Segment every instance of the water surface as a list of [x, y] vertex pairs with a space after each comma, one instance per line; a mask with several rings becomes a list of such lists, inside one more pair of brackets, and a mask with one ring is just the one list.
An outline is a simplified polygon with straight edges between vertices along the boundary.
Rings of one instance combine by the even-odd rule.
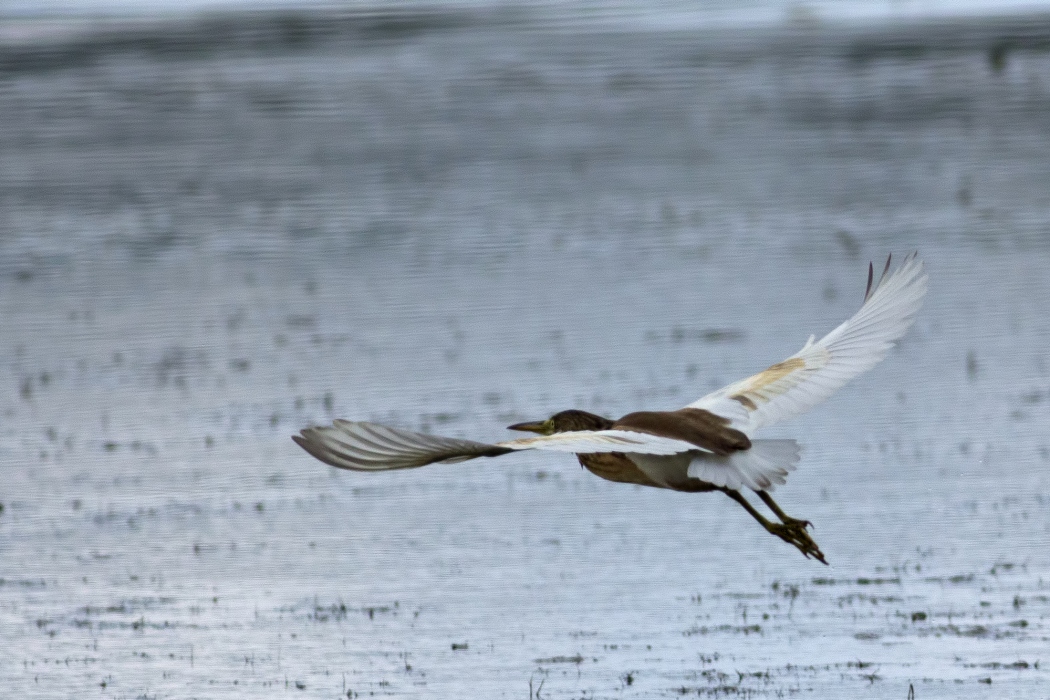
[[[245, 44], [101, 38], [85, 53], [18, 48], [0, 76], [0, 411], [0, 631], [0, 684], [19, 697], [449, 697], [882, 697], [1043, 697], [1050, 602], [1050, 437], [1048, 176], [1050, 172], [1050, 29], [1040, 22], [833, 34], [811, 29], [738, 34], [572, 28], [430, 14], [406, 23], [367, 27], [332, 19], [336, 32], [291, 44], [246, 19]], [[813, 520], [827, 569], [763, 532], [730, 500], [600, 482], [567, 457], [528, 454], [384, 475], [344, 473], [311, 460], [288, 437], [302, 427], [345, 416], [485, 440], [504, 438], [504, 425], [574, 407], [614, 416], [636, 409], [671, 409], [784, 357], [852, 314], [862, 300], [867, 261], [917, 249], [928, 263], [931, 294], [913, 330], [883, 364], [815, 412], [765, 434], [799, 439], [804, 461], [777, 497], [788, 513]]]

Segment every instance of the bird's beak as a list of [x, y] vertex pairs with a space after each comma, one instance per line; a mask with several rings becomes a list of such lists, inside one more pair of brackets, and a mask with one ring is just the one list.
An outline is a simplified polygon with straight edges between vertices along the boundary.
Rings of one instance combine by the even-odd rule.
[[544, 435], [549, 435], [553, 433], [553, 422], [549, 419], [545, 421], [524, 422], [508, 426], [509, 430], [532, 432]]

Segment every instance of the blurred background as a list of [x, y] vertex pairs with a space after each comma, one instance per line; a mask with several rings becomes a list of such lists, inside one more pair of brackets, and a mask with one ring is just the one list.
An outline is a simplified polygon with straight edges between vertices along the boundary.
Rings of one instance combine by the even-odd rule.
[[[6, 2], [0, 5], [0, 680], [12, 697], [685, 697], [1045, 698], [1050, 628], [1050, 365], [1050, 6], [984, 2], [412, 3], [295, 7], [249, 3]], [[813, 413], [764, 434], [800, 440], [803, 462], [776, 497], [789, 514], [810, 520], [830, 567], [804, 559], [721, 495], [665, 492], [597, 480], [568, 456], [530, 454], [381, 475], [340, 472], [311, 459], [288, 439], [301, 428], [343, 416], [489, 441], [507, 437], [504, 426], [574, 406], [613, 417], [638, 409], [672, 409], [781, 359], [851, 315], [862, 301], [868, 262], [916, 250], [928, 264], [931, 292], [914, 328], [887, 360]]]

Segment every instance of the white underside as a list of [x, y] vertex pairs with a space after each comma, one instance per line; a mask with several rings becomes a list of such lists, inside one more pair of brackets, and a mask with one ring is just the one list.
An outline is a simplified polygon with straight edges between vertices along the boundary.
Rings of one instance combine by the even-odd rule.
[[800, 457], [800, 448], [794, 440], [778, 439], [774, 440], [754, 440], [750, 449], [725, 456], [720, 456], [699, 452], [690, 452], [667, 456], [632, 453], [626, 455], [647, 476], [659, 485], [676, 490], [687, 489], [698, 482], [705, 482], [716, 486], [737, 490], [745, 489], [772, 491], [776, 485], [785, 484], [788, 473], [795, 469]]

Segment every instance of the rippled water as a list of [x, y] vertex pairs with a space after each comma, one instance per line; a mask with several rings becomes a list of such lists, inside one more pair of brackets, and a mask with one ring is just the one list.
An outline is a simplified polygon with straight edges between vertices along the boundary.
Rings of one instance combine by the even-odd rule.
[[[0, 686], [18, 697], [514, 697], [907, 697], [1045, 697], [1050, 617], [1049, 345], [1050, 123], [1050, 26], [1038, 22], [826, 35], [816, 30], [708, 35], [524, 25], [503, 19], [427, 15], [377, 26], [338, 22], [231, 25], [244, 42], [185, 43], [186, 30], [5, 50], [0, 75], [0, 470]], [[575, 406], [608, 415], [674, 407], [795, 352], [809, 334], [826, 332], [860, 305], [868, 260], [919, 249], [928, 264], [931, 293], [915, 327], [888, 360], [814, 413], [767, 433], [803, 443], [803, 463], [777, 497], [788, 513], [812, 520], [828, 569], [766, 534], [726, 497], [665, 492], [599, 481], [567, 457], [528, 454], [377, 476], [337, 471], [310, 459], [288, 439], [298, 428], [343, 416], [486, 440], [504, 437], [503, 425]]]

